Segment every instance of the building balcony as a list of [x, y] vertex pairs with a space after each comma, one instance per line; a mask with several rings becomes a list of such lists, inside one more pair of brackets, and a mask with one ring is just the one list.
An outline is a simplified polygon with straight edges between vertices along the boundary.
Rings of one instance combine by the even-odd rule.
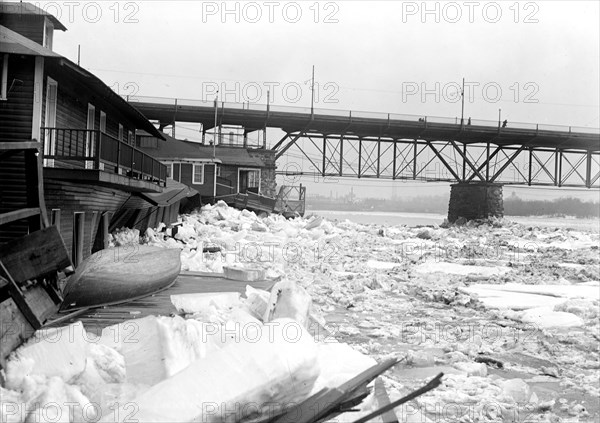
[[63, 128], [42, 128], [42, 133], [44, 148], [44, 175], [50, 178], [82, 181], [120, 188], [135, 192], [162, 192], [162, 187], [166, 187], [167, 170], [166, 166], [153, 157], [139, 149], [100, 130], [67, 129]]

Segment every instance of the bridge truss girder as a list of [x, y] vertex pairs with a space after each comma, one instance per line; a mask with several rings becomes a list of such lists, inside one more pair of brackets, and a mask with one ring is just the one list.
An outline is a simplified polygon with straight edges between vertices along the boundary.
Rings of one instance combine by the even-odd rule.
[[[522, 145], [466, 144], [451, 140], [443, 141], [396, 139], [377, 137], [361, 137], [351, 134], [324, 134], [298, 131], [286, 134], [273, 148], [277, 151], [277, 159], [288, 156], [287, 164], [277, 173], [288, 176], [309, 175], [327, 178], [345, 177], [460, 182], [481, 182], [510, 184], [600, 188], [600, 151], [591, 151], [533, 146], [528, 146], [526, 141]], [[296, 163], [300, 158], [303, 163]]]

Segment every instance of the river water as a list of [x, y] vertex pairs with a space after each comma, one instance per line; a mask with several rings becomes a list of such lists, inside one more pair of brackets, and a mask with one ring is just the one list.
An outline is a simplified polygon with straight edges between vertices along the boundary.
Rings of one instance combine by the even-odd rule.
[[[342, 221], [346, 219], [355, 223], [364, 224], [379, 224], [388, 226], [403, 225], [411, 227], [441, 224], [447, 216], [443, 214], [426, 213], [390, 212], [368, 211], [346, 211], [324, 210], [307, 210], [306, 216], [315, 215], [323, 216], [329, 220], [337, 220]], [[571, 217], [521, 216], [506, 216], [505, 219], [526, 225], [541, 227], [572, 228], [573, 229], [589, 231], [596, 233], [600, 232], [600, 220], [596, 219], [580, 219]]]

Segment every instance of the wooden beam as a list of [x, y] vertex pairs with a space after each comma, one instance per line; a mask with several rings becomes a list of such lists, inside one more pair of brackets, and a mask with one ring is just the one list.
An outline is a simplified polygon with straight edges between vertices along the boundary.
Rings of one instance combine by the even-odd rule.
[[10, 212], [0, 214], [0, 225], [4, 225], [4, 224], [27, 218], [38, 215], [40, 214], [40, 210], [39, 206], [34, 208], [26, 208]]
[[8, 291], [11, 297], [19, 309], [32, 327], [36, 330], [42, 326], [42, 322], [38, 318], [27, 302], [26, 298], [17, 284], [7, 269], [1, 259], [0, 261], [0, 269], [5, 275], [9, 283], [8, 287]]
[[36, 141], [28, 141], [24, 142], [0, 142], [0, 151], [22, 150], [29, 149], [34, 149], [39, 151], [41, 148], [41, 143]]
[[60, 233], [61, 225], [61, 209], [52, 209], [51, 214], [51, 225], [55, 226], [58, 230]]
[[[378, 408], [382, 408], [389, 405], [390, 401], [389, 397], [382, 380], [379, 376], [375, 381], [374, 386], [374, 393], [378, 404]], [[381, 415], [383, 422], [388, 423], [398, 423], [398, 420], [393, 410], [389, 410]]]
[[77, 267], [83, 260], [84, 235], [85, 227], [85, 212], [75, 212], [73, 222], [73, 232], [72, 255], [72, 260], [73, 264]]

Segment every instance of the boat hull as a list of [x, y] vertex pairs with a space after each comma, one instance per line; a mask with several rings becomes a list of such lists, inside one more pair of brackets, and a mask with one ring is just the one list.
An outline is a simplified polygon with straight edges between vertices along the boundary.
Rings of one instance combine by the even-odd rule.
[[60, 310], [74, 310], [118, 304], [147, 296], [169, 287], [173, 284], [181, 269], [180, 250], [138, 245], [133, 245], [126, 247], [118, 247], [102, 250], [92, 255], [82, 263], [68, 281], [64, 291], [64, 300]]

